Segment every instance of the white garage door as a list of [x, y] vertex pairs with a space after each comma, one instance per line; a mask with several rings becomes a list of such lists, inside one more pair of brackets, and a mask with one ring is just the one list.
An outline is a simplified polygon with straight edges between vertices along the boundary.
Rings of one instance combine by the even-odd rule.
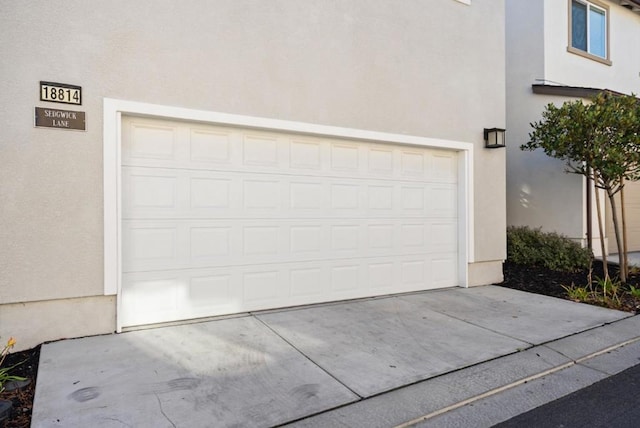
[[228, 127], [123, 117], [122, 178], [122, 294], [119, 314], [123, 327], [273, 308], [458, 285], [457, 222], [457, 152], [371, 142], [362, 142]]

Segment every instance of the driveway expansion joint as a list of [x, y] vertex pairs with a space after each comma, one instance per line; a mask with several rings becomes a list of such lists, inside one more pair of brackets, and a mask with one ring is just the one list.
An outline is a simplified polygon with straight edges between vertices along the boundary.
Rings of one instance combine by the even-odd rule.
[[302, 350], [297, 347], [290, 341], [285, 338], [258, 316], [252, 313], [251, 316], [261, 323], [268, 329], [290, 346], [314, 365], [320, 369], [337, 382], [344, 387], [353, 394], [358, 397], [358, 401], [362, 400], [364, 397], [356, 392], [351, 388], [319, 364], [314, 361], [306, 354]]

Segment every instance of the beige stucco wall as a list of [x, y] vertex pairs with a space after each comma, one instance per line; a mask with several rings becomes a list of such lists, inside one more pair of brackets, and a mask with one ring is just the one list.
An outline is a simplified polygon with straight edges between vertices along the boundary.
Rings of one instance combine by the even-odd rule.
[[[626, 237], [627, 241], [627, 250], [635, 252], [640, 250], [640, 181], [635, 182], [627, 182], [624, 188], [625, 210], [627, 233]], [[610, 203], [605, 204], [607, 222], [606, 223], [606, 236], [608, 237], [607, 244], [609, 253], [618, 253], [617, 242], [615, 238], [615, 234]], [[622, 214], [621, 193], [618, 193], [615, 197], [615, 204], [617, 213], [619, 220], [619, 227], [623, 228], [620, 219]]]
[[[469, 265], [469, 287], [481, 286], [489, 284], [494, 284], [502, 282], [502, 270], [503, 260], [495, 260], [497, 261], [477, 262]], [[499, 277], [497, 278], [497, 272], [499, 272]]]
[[[507, 63], [507, 124], [509, 139], [507, 154], [507, 203], [508, 223], [512, 225], [527, 225], [549, 231], [556, 231], [583, 242], [587, 230], [585, 180], [580, 176], [564, 173], [565, 168], [563, 162], [549, 158], [540, 151], [523, 153], [518, 147], [528, 141], [532, 122], [540, 120], [545, 106], [550, 103], [560, 105], [569, 99], [564, 97], [533, 94], [531, 84], [543, 82], [535, 79], [546, 79], [548, 84], [562, 84], [570, 86], [611, 89], [625, 93], [637, 92], [640, 88], [640, 57], [636, 52], [640, 41], [640, 16], [612, 2], [607, 2], [610, 8], [611, 36], [611, 66], [568, 52], [568, 0], [538, 0], [526, 2], [511, 0], [506, 3]], [[598, 231], [595, 214], [595, 198], [593, 198], [593, 213], [592, 224], [594, 252], [599, 253]]]
[[[113, 1], [99, 3], [71, 0], [58, 8], [43, 1], [7, 1], [0, 3], [0, 77], [4, 101], [0, 106], [3, 127], [0, 131], [0, 304], [95, 296], [103, 294], [102, 106], [104, 97], [196, 109], [471, 142], [475, 144], [475, 256], [478, 261], [503, 260], [505, 215], [504, 150], [482, 150], [482, 128], [505, 125], [504, 84], [504, 0], [473, 1], [471, 5], [445, 0], [425, 6], [424, 1], [352, 0], [345, 2], [301, 2], [297, 0], [196, 0], [191, 2]], [[34, 106], [65, 107], [39, 101], [38, 83], [42, 80], [75, 84], [83, 87], [83, 106], [73, 109], [87, 112], [87, 132], [33, 128]], [[493, 279], [499, 282], [502, 270], [494, 269]], [[3, 331], [13, 324], [3, 317]]]
[[12, 351], [28, 349], [41, 343], [47, 341], [109, 333], [114, 332], [115, 328], [115, 296], [97, 296], [91, 297], [8, 304], [0, 305], [0, 343], [4, 344], [11, 335], [18, 341]]

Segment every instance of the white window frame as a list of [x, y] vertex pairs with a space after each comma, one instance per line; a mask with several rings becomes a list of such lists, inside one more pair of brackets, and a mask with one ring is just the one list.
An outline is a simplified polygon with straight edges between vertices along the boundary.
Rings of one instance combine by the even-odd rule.
[[[567, 51], [572, 53], [610, 66], [612, 63], [610, 59], [610, 11], [608, 5], [595, 0], [568, 0], [568, 44]], [[592, 8], [605, 13], [605, 58], [590, 52], [590, 24], [589, 13]], [[587, 28], [587, 51], [573, 47], [573, 11], [572, 7], [574, 2], [580, 3], [586, 6], [587, 10], [587, 20], [586, 24]]]

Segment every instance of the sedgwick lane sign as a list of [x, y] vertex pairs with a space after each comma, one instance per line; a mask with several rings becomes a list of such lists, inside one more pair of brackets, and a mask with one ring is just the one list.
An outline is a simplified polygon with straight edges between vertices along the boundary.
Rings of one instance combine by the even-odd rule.
[[79, 130], [85, 131], [86, 127], [85, 112], [74, 111], [55, 109], [36, 107], [35, 110], [35, 126], [38, 127]]

